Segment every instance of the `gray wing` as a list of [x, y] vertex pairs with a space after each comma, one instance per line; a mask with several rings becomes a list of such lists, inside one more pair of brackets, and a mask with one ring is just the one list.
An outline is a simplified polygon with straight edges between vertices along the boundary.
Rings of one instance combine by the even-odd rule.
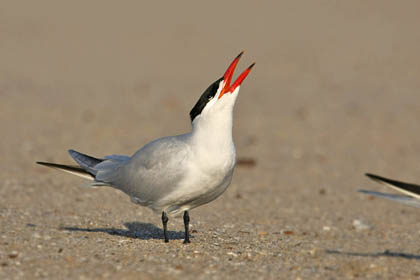
[[419, 208], [420, 208], [420, 200], [410, 196], [393, 194], [383, 193], [374, 191], [364, 190], [360, 190], [358, 191], [367, 194], [372, 195], [394, 201], [404, 204]]
[[176, 136], [158, 139], [146, 145], [133, 155], [128, 163], [123, 166], [113, 180], [112, 185], [136, 199], [138, 203], [148, 206], [154, 203], [176, 188], [183, 178], [187, 169], [186, 163], [191, 153], [185, 135]]

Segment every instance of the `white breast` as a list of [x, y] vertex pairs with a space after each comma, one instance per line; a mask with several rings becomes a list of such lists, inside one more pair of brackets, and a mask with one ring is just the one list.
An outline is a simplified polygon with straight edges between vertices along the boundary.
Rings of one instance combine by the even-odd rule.
[[210, 202], [220, 196], [227, 188], [230, 184], [232, 179], [235, 162], [235, 154], [233, 148], [233, 153], [213, 159], [206, 159], [202, 156], [191, 161], [186, 175], [183, 179], [173, 191], [158, 201], [155, 206], [157, 206], [171, 215], [176, 215], [206, 203]]

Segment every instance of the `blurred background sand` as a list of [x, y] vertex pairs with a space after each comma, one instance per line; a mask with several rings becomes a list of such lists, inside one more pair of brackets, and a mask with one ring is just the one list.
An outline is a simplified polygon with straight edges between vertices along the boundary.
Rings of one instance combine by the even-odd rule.
[[[420, 218], [416, 209], [362, 195], [356, 191], [361, 188], [390, 191], [364, 177], [362, 173], [371, 172], [411, 182], [420, 182], [419, 102], [420, 74], [420, 3], [416, 1], [215, 1], [208, 2], [180, 1], [166, 3], [133, 1], [2, 1], [0, 12], [0, 119], [1, 134], [0, 209], [0, 275], [3, 279], [40, 278], [153, 278], [251, 278], [318, 279], [335, 278], [417, 278], [420, 274]], [[238, 72], [256, 60], [256, 67], [243, 85], [235, 109], [234, 134], [238, 157], [254, 159], [256, 166], [238, 166], [231, 187], [216, 201], [191, 212], [194, 239], [191, 246], [183, 246], [180, 239], [165, 245], [160, 239], [160, 219], [149, 210], [130, 204], [128, 198], [115, 190], [81, 188], [82, 180], [34, 165], [35, 160], [71, 163], [66, 150], [71, 148], [99, 157], [112, 153], [131, 154], [147, 142], [159, 137], [183, 133], [190, 129], [189, 112], [204, 89], [222, 75], [231, 60], [242, 50], [246, 51], [238, 68]], [[177, 240], [183, 227], [181, 220], [170, 220], [171, 236]], [[359, 228], [356, 221], [367, 226]]]

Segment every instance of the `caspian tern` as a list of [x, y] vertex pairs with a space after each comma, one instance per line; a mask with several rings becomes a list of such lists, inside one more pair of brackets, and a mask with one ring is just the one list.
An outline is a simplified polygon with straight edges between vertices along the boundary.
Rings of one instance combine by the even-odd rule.
[[401, 195], [385, 193], [367, 190], [359, 190], [359, 192], [376, 196], [412, 206], [420, 208], [420, 185], [411, 184], [386, 178], [373, 174], [367, 173], [366, 176], [373, 180], [383, 184], [405, 194], [406, 195]]
[[184, 213], [185, 238], [183, 243], [189, 243], [189, 210], [212, 201], [221, 195], [227, 188], [231, 182], [236, 161], [236, 152], [232, 137], [233, 109], [241, 84], [250, 72], [255, 63], [251, 64], [236, 80], [231, 86], [231, 81], [236, 67], [243, 52], [241, 52], [232, 62], [222, 77], [213, 83], [206, 89], [190, 112], [190, 117], [192, 124], [192, 131], [185, 134], [161, 138], [148, 143], [131, 156], [121, 155], [108, 155], [102, 159], [89, 156], [69, 149], [70, 156], [77, 162], [78, 166], [67, 165], [44, 162], [36, 163], [58, 169], [93, 181], [89, 186], [109, 186], [122, 191], [130, 197], [132, 202], [151, 208], [154, 212], [161, 213], [163, 226], [164, 240], [168, 242], [167, 228], [168, 216], [176, 216]]

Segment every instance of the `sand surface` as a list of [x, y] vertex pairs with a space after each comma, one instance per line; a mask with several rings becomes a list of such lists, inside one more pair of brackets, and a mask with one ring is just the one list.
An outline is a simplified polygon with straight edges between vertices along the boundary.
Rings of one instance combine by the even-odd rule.
[[[225, 1], [152, 3], [136, 1], [2, 1], [0, 12], [0, 279], [376, 279], [414, 279], [420, 277], [420, 213], [417, 209], [357, 193], [360, 188], [392, 192], [362, 175], [370, 172], [410, 182], [420, 182], [420, 32], [419, 1], [355, 1]], [[192, 244], [184, 246], [182, 218], [169, 221], [171, 243], [163, 244], [160, 218], [150, 210], [132, 204], [126, 195], [110, 188], [90, 189], [82, 187], [85, 180], [34, 164], [36, 160], [72, 163], [66, 151], [71, 148], [99, 157], [109, 154], [131, 154], [147, 142], [159, 137], [184, 133], [190, 129], [188, 113], [206, 87], [221, 76], [232, 59], [243, 49], [247, 50], [238, 68], [242, 70], [255, 60], [256, 66], [243, 85], [235, 108], [234, 135], [238, 158], [255, 160], [255, 165], [238, 165], [230, 189], [216, 201], [191, 211]]]

